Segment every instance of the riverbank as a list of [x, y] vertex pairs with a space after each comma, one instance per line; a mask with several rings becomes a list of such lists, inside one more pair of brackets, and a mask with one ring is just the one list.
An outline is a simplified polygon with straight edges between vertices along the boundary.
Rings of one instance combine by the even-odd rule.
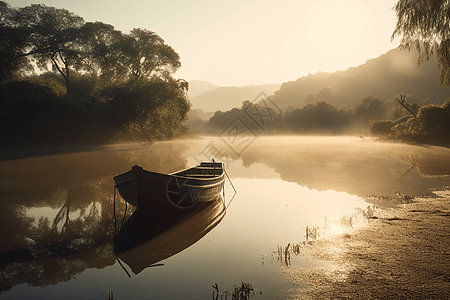
[[393, 208], [377, 209], [375, 215], [368, 226], [339, 236], [329, 240], [320, 240], [312, 245], [302, 249], [301, 255], [314, 260], [323, 261], [330, 265], [330, 268], [308, 269], [292, 267], [283, 269], [294, 281], [294, 286], [308, 284], [309, 289], [291, 289], [294, 299], [450, 299], [450, 191], [436, 191], [436, 198], [416, 198], [413, 203], [399, 205]]

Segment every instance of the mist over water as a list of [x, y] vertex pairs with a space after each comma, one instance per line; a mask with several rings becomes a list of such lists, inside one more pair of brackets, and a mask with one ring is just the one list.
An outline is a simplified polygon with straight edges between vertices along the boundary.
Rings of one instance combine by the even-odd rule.
[[341, 191], [359, 196], [376, 195], [390, 195], [396, 192], [417, 196], [422, 195], [430, 195], [430, 188], [449, 183], [448, 178], [450, 171], [450, 152], [448, 148], [433, 146], [414, 146], [405, 144], [387, 143], [380, 143], [372, 140], [353, 137], [309, 137], [293, 136], [289, 137], [277, 137], [263, 138], [255, 142], [242, 155], [243, 166], [250, 166], [255, 163], [262, 163], [280, 174], [282, 180], [296, 183], [312, 189]]
[[[221, 291], [232, 290], [234, 285], [244, 281], [263, 291], [262, 299], [287, 299], [286, 290], [292, 287], [292, 282], [281, 271], [281, 264], [274, 253], [278, 246], [305, 241], [305, 226], [324, 226], [324, 215], [329, 221], [353, 213], [357, 207], [366, 208], [368, 204], [364, 199], [367, 195], [388, 196], [398, 193], [412, 196], [433, 195], [432, 190], [450, 184], [450, 149], [436, 146], [420, 146], [375, 142], [352, 137], [327, 137], [281, 136], [257, 138], [242, 151], [239, 158], [233, 151], [233, 143], [225, 137], [174, 141], [149, 144], [122, 144], [56, 154], [58, 149], [50, 149], [50, 155], [45, 155], [46, 149], [39, 149], [39, 155], [2, 153], [3, 159], [0, 163], [1, 229], [1, 297], [23, 299], [40, 296], [46, 299], [103, 299], [111, 289], [119, 299], [137, 299], [160, 298], [175, 299], [188, 298], [205, 299], [211, 296], [211, 285], [217, 282]], [[225, 187], [225, 202], [229, 206], [223, 219], [205, 236], [193, 245], [161, 262], [164, 266], [144, 269], [130, 280], [117, 262], [113, 249], [114, 222], [113, 209], [113, 176], [129, 171], [135, 163], [150, 171], [169, 173], [194, 165], [212, 155], [212, 145], [220, 154], [232, 183], [238, 192], [233, 199], [234, 190], [228, 181]], [[291, 264], [307, 268], [319, 265], [296, 257]], [[118, 220], [124, 215], [125, 203], [117, 196], [116, 212]]]

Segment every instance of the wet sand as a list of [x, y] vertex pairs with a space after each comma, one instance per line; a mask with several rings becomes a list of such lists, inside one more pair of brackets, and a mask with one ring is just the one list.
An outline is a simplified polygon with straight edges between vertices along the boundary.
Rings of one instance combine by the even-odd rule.
[[[439, 198], [415, 198], [413, 203], [399, 205], [393, 208], [375, 210], [375, 216], [367, 227], [349, 232], [328, 240], [320, 240], [303, 248], [300, 252], [302, 256], [318, 261], [323, 261], [329, 264], [330, 268], [306, 269], [293, 267], [285, 268], [284, 272], [293, 278], [295, 287], [291, 290], [294, 299], [450, 299], [450, 191], [435, 192]], [[310, 287], [306, 289], [298, 288], [306, 283]]]

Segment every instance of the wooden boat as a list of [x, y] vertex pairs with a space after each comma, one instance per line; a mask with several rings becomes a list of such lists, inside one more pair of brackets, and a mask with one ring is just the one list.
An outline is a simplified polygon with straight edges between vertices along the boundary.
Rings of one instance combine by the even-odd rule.
[[213, 201], [200, 203], [194, 208], [190, 210], [178, 210], [171, 212], [143, 212], [139, 209], [136, 209], [132, 216], [125, 222], [115, 237], [114, 248], [116, 255], [130, 267], [134, 274], [138, 274], [147, 267], [151, 267], [160, 262], [184, 250], [194, 244], [219, 224], [226, 214], [226, 208], [222, 198], [219, 194]]
[[211, 201], [219, 195], [223, 188], [225, 179], [225, 175], [223, 163], [217, 162], [202, 162], [198, 166], [189, 168], [170, 174], [164, 174], [145, 170], [136, 164], [130, 171], [114, 177], [115, 186], [123, 199], [132, 205], [136, 206], [142, 211], [167, 211], [181, 209], [189, 209], [194, 207], [198, 203]]

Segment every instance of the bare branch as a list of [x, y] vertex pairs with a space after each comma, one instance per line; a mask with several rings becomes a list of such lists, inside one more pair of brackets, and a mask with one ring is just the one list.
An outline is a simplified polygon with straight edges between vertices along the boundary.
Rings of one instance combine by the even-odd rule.
[[417, 117], [415, 113], [410, 110], [406, 105], [405, 103], [406, 97], [406, 95], [400, 95], [401, 100], [400, 100], [397, 98], [398, 103], [401, 105], [409, 112], [415, 117]]

